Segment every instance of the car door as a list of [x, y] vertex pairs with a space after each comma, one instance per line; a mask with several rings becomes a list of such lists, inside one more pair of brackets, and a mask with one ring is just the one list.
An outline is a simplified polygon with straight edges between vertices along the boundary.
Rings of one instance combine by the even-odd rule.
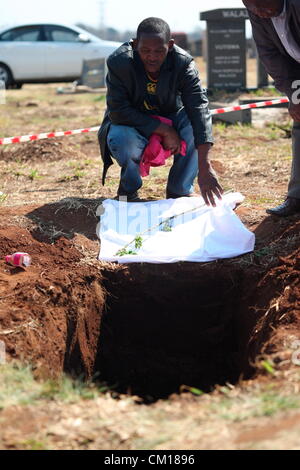
[[43, 40], [43, 31], [40, 25], [30, 25], [26, 26], [22, 26], [10, 29], [1, 34], [0, 39], [0, 61], [8, 65], [12, 72], [15, 80], [20, 80], [25, 79], [32, 80], [44, 78], [45, 74], [45, 44]]
[[72, 78], [76, 78], [80, 77], [82, 68], [83, 58], [85, 54], [85, 50], [87, 43], [80, 41], [78, 32], [69, 28], [57, 25], [45, 25], [45, 32], [47, 48], [46, 49], [46, 70], [47, 76], [53, 79]]

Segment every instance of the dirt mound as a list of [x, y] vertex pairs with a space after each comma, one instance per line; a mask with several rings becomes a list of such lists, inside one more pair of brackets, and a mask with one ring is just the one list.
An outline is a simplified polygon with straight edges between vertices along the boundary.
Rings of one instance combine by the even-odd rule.
[[269, 243], [275, 243], [285, 239], [290, 240], [294, 238], [298, 238], [300, 233], [300, 221], [298, 215], [290, 218], [277, 219], [279, 218], [269, 216], [265, 218], [261, 224], [256, 228], [255, 233], [257, 239], [261, 243], [266, 245]]
[[17, 161], [21, 162], [30, 161], [56, 161], [66, 159], [66, 160], [75, 159], [82, 159], [86, 158], [84, 154], [73, 145], [65, 140], [51, 139], [47, 139], [45, 140], [33, 141], [31, 142], [18, 144], [14, 146], [9, 146], [4, 149], [0, 149], [0, 160], [9, 161]]
[[[96, 215], [97, 209], [103, 199], [95, 199], [65, 198], [57, 203], [47, 204], [41, 207], [36, 208], [26, 214], [28, 218], [37, 223], [37, 228], [33, 234], [38, 240], [43, 241], [51, 241], [51, 234], [63, 234], [68, 237], [72, 238], [76, 232], [82, 234], [87, 238], [91, 240], [98, 240], [96, 233], [96, 226], [98, 222]], [[48, 236], [47, 231], [46, 227], [48, 227]]]
[[[88, 376], [92, 375], [100, 328], [101, 318], [105, 295], [99, 281], [99, 274], [94, 267], [80, 264], [82, 256], [69, 240], [61, 238], [51, 245], [37, 242], [28, 231], [16, 226], [8, 226], [0, 229], [0, 340], [4, 341], [8, 357], [31, 362], [40, 374], [53, 375], [60, 374], [63, 370], [76, 372]], [[28, 251], [32, 257], [32, 265], [26, 270], [7, 265], [3, 260], [4, 256], [15, 251]]]
[[[300, 317], [300, 249], [298, 248], [292, 254], [287, 257], [281, 257], [279, 261], [279, 265], [267, 273], [260, 282], [258, 286], [259, 291], [262, 298], [270, 292], [274, 293], [270, 306], [263, 316], [258, 321], [257, 326], [249, 342], [249, 352], [253, 359], [259, 354], [266, 354], [273, 357], [275, 363], [279, 364], [284, 361], [288, 363], [286, 354], [287, 350], [292, 348], [293, 342], [299, 339]], [[299, 341], [296, 348], [299, 350]], [[261, 345], [260, 349], [257, 345]]]
[[[177, 263], [169, 265], [132, 264], [128, 266], [98, 263], [93, 252], [94, 264], [87, 264], [80, 246], [85, 244], [84, 239], [94, 245], [96, 219], [95, 212], [98, 200], [69, 200], [34, 208], [1, 208], [1, 215], [6, 224], [0, 231], [0, 340], [5, 342], [8, 357], [32, 361], [38, 371], [53, 375], [72, 370], [89, 376], [100, 372], [102, 379], [117, 386], [119, 390], [157, 397], [166, 395], [179, 390], [181, 385], [195, 386], [208, 391], [216, 383], [236, 382], [241, 374], [250, 376], [255, 371], [249, 367], [258, 354], [277, 353], [281, 349], [273, 331], [285, 333], [282, 328], [299, 328], [299, 219], [296, 217], [281, 221], [268, 216], [255, 230], [258, 236], [256, 249], [253, 253], [231, 260], [221, 260], [211, 263]], [[4, 256], [15, 251], [28, 251], [34, 261], [27, 271], [4, 264]], [[67, 237], [42, 237], [37, 227], [47, 227], [47, 223], [66, 233]], [[17, 225], [16, 212], [20, 220], [27, 219], [29, 227]], [[75, 243], [79, 232], [81, 237], [80, 244]]]

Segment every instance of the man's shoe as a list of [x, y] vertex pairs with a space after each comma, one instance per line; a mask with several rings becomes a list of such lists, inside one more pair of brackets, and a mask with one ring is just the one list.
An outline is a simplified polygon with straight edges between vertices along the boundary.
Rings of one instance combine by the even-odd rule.
[[118, 189], [116, 199], [125, 198], [127, 198], [127, 202], [135, 202], [139, 201], [138, 191], [132, 192], [134, 193], [129, 193], [124, 190], [120, 184]]
[[182, 197], [200, 197], [200, 195], [194, 192], [186, 194], [187, 195], [179, 195], [172, 193], [168, 191], [166, 193], [166, 198], [169, 199], [176, 199]]
[[267, 209], [266, 212], [271, 215], [275, 215], [281, 217], [286, 217], [291, 216], [297, 213], [300, 213], [300, 199], [296, 198], [288, 197], [282, 204], [276, 207], [271, 209]]

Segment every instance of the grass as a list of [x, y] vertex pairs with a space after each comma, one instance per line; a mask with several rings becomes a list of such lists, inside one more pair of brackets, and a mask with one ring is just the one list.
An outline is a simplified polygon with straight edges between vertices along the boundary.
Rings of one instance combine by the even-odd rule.
[[262, 391], [256, 395], [246, 396], [236, 401], [229, 399], [225, 399], [216, 405], [212, 405], [212, 413], [216, 413], [222, 418], [228, 421], [235, 422], [240, 422], [252, 418], [260, 418], [268, 416], [273, 416], [281, 412], [300, 408], [300, 398], [297, 396], [284, 396], [276, 392], [266, 392]]
[[9, 195], [2, 193], [4, 192], [0, 192], [0, 204], [4, 203], [8, 196]]
[[76, 170], [73, 175], [73, 178], [79, 180], [79, 179], [84, 177], [86, 174], [85, 172], [79, 169], [76, 169]]
[[42, 178], [41, 174], [40, 176], [37, 169], [34, 169], [33, 171], [32, 169], [28, 175], [28, 178], [32, 181], [36, 179], [38, 179]]
[[250, 95], [256, 97], [275, 96], [281, 95], [281, 94], [276, 88], [272, 87], [267, 87], [269, 88], [261, 88], [250, 92]]
[[93, 399], [109, 390], [105, 384], [97, 386], [91, 382], [85, 382], [79, 379], [77, 380], [72, 379], [65, 375], [58, 379], [51, 379], [43, 381], [38, 381], [34, 379], [32, 369], [30, 365], [25, 366], [17, 362], [11, 363], [0, 365], [0, 373], [1, 377], [0, 386], [0, 410], [10, 406], [23, 405], [35, 405], [43, 401], [61, 401], [65, 403], [72, 403], [81, 400]]
[[278, 201], [277, 198], [264, 197], [256, 196], [252, 196], [248, 198], [248, 204], [267, 205], [276, 205]]
[[48, 448], [46, 444], [42, 442], [38, 441], [34, 439], [29, 439], [19, 443], [21, 447], [27, 450], [41, 451], [42, 450], [48, 450]]
[[260, 400], [260, 409], [253, 415], [258, 417], [263, 416], [272, 416], [281, 411], [286, 411], [292, 409], [299, 409], [300, 405], [300, 398], [297, 396], [284, 396], [280, 394], [274, 393], [270, 393], [266, 392], [261, 395]]
[[237, 258], [233, 258], [230, 262], [234, 264], [238, 264], [241, 266], [248, 266], [252, 265], [259, 266], [264, 269], [270, 269], [278, 263], [278, 257], [283, 256], [288, 252], [291, 253], [294, 249], [298, 248], [299, 244], [300, 236], [296, 234], [282, 239], [274, 243], [274, 242], [265, 247], [257, 248], [252, 252]]
[[[0, 402], [2, 409], [16, 405], [27, 409], [36, 416], [50, 412], [48, 427], [45, 429], [44, 425], [20, 439], [19, 434], [11, 444], [17, 448], [39, 450], [61, 447], [68, 448], [84, 448], [88, 445], [92, 448], [102, 448], [103, 444], [120, 449], [186, 449], [204, 448], [208, 445], [223, 448], [222, 434], [231, 442], [235, 432], [242, 432], [254, 426], [259, 429], [260, 425], [266, 426], [266, 419], [272, 418], [280, 420], [289, 413], [300, 411], [300, 397], [297, 391], [300, 377], [299, 370], [295, 369], [287, 375], [274, 367], [272, 382], [247, 382], [243, 384], [220, 386], [211, 394], [203, 394], [201, 390], [190, 386], [182, 386], [183, 402], [178, 399], [162, 400], [153, 406], [140, 404], [133, 395], [114, 400], [106, 385], [100, 387], [90, 383], [84, 384], [81, 380], [73, 382], [67, 377], [57, 380], [38, 381], [34, 379], [30, 368], [14, 363], [1, 367]], [[74, 432], [78, 435], [74, 444]], [[252, 440], [244, 445], [252, 446]], [[269, 421], [271, 430], [273, 421]], [[54, 417], [59, 415], [59, 421]]]
[[[14, 405], [22, 407], [35, 407], [62, 406], [68, 418], [73, 418], [73, 404], [80, 408], [80, 416], [91, 410], [92, 418], [84, 417], [89, 427], [98, 426], [97, 433], [109, 445], [112, 433], [121, 433], [115, 448], [161, 448], [171, 443], [174, 449], [183, 442], [198, 446], [219, 434], [225, 425], [228, 437], [235, 425], [248, 424], [248, 420], [254, 420], [257, 427], [263, 419], [300, 408], [298, 394], [299, 374], [287, 375], [277, 370], [273, 363], [266, 360], [260, 364], [263, 375], [268, 379], [268, 384], [255, 382], [244, 385], [218, 387], [210, 396], [195, 387], [182, 386], [183, 398], [164, 400], [152, 406], [136, 405], [136, 397], [123, 397], [119, 400], [101, 402], [108, 394], [108, 387], [63, 377], [59, 380], [35, 381], [31, 367], [18, 364], [7, 364], [0, 367], [0, 408], [7, 409]], [[120, 168], [115, 164], [109, 171], [105, 187], [101, 186], [100, 178], [101, 168], [96, 134], [66, 137], [70, 146], [66, 157], [55, 160], [22, 164], [22, 160], [0, 162], [1, 168], [3, 200], [2, 205], [15, 205], [27, 203], [40, 205], [58, 202], [57, 211], [75, 211], [85, 209], [89, 215], [95, 214], [97, 207], [103, 198], [114, 197], [119, 181]], [[263, 210], [266, 205], [276, 204], [282, 197], [290, 170], [291, 140], [285, 138], [285, 132], [271, 123], [262, 129], [238, 124], [230, 126], [220, 122], [214, 125], [215, 142], [212, 159], [222, 163], [224, 170], [220, 175], [223, 187], [240, 191], [247, 197], [244, 206], [252, 215], [258, 207]], [[87, 124], [95, 125], [105, 106], [104, 96], [88, 95], [56, 95], [56, 85], [36, 87], [26, 85], [23, 90], [8, 90], [9, 100], [1, 132], [4, 136], [41, 130], [83, 127]], [[250, 265], [261, 266], [265, 269], [278, 261], [278, 257], [299, 246], [299, 236], [295, 235], [268, 246], [258, 244], [254, 252], [231, 261], [245, 267]], [[144, 179], [141, 196], [147, 198], [164, 198], [167, 177], [172, 163], [171, 158], [165, 167], [151, 169], [150, 177]], [[30, 449], [50, 448], [47, 440], [40, 436], [24, 436], [19, 441], [22, 447]], [[68, 235], [58, 231], [50, 221], [47, 225], [40, 222], [39, 228], [53, 240], [60, 235]], [[39, 108], [24, 107], [24, 100], [39, 101]], [[82, 150], [86, 156], [75, 157], [71, 148]], [[264, 215], [262, 210], [255, 220], [255, 224], [264, 219]], [[57, 106], [57, 117], [49, 117]], [[14, 105], [20, 101], [20, 108]], [[11, 147], [7, 146], [6, 151], [10, 152]], [[106, 425], [99, 418], [99, 412]]]
[[105, 102], [106, 100], [106, 95], [102, 95], [98, 96], [95, 98], [94, 99], [95, 102]]
[[[69, 158], [62, 158], [56, 162], [44, 161], [42, 166], [36, 165], [36, 172], [31, 173], [31, 169], [11, 167], [11, 172], [3, 167], [3, 172], [6, 176], [2, 191], [10, 194], [9, 204], [17, 203], [20, 199], [19, 193], [27, 190], [28, 201], [45, 201], [51, 194], [42, 192], [51, 185], [57, 190], [52, 195], [53, 201], [67, 195], [75, 196], [84, 190], [89, 195], [108, 197], [114, 197], [117, 189], [120, 171], [116, 164], [109, 169], [105, 187], [101, 187], [101, 163], [96, 133], [67, 137], [63, 140], [70, 145]], [[25, 85], [22, 90], [8, 90], [9, 101], [6, 109], [7, 129], [2, 129], [3, 135], [30, 133], [35, 131], [77, 128], [97, 124], [105, 108], [105, 95], [88, 94], [56, 95], [57, 84], [50, 85]], [[217, 158], [229, 172], [221, 176], [224, 188], [233, 187], [231, 180], [243, 171], [244, 160], [253, 168], [264, 165], [266, 175], [271, 175], [270, 164], [275, 161], [274, 154], [278, 160], [280, 168], [290, 161], [290, 141], [283, 139], [283, 131], [268, 127], [262, 130], [250, 126], [238, 124], [227, 127], [223, 122], [214, 124], [215, 144], [213, 148], [212, 158]], [[150, 177], [143, 179], [142, 198], [164, 197], [166, 182], [172, 161], [171, 158], [165, 167], [151, 169]], [[86, 158], [75, 159], [72, 154], [72, 147], [86, 153]], [[26, 107], [26, 102], [33, 100], [38, 103], [38, 107]], [[258, 193], [262, 200], [266, 197], [264, 189]], [[241, 179], [240, 188], [236, 185], [236, 190], [246, 189]], [[245, 195], [251, 198], [251, 185]], [[254, 180], [250, 174], [247, 184]], [[93, 182], [83, 187], [84, 182]], [[22, 190], [19, 184], [22, 177]], [[258, 192], [253, 190], [253, 197]], [[13, 148], [8, 146], [7, 151]], [[67, 124], [62, 126], [63, 121]]]
[[[40, 381], [35, 379], [30, 365], [25, 366], [18, 362], [11, 362], [0, 366], [1, 381], [0, 386], [0, 410], [11, 406], [24, 405], [37, 405], [44, 401], [57, 401], [70, 404], [83, 400], [93, 400], [109, 391], [114, 390], [105, 384], [96, 384], [90, 381], [85, 382], [80, 379], [74, 380], [65, 375], [58, 379], [51, 379]], [[266, 371], [274, 377], [274, 383], [258, 385], [252, 388], [238, 391], [238, 387], [230, 385], [217, 387], [217, 393], [213, 395], [208, 412], [232, 421], [242, 420], [247, 417], [258, 416], [269, 416], [281, 411], [300, 408], [300, 397], [297, 393], [287, 395], [285, 391], [281, 391], [276, 384], [276, 378], [279, 373], [274, 366], [266, 360]], [[201, 404], [201, 396], [207, 399], [208, 395], [195, 387], [181, 385], [181, 392], [189, 393], [199, 399], [199, 407]], [[294, 378], [295, 382], [299, 380], [299, 372]]]
[[[233, 422], [242, 422], [251, 418], [260, 418], [268, 416], [272, 416], [289, 410], [300, 409], [300, 397], [298, 393], [294, 391], [288, 391], [281, 388], [276, 381], [281, 373], [269, 360], [263, 360], [260, 365], [273, 379], [273, 382], [265, 382], [261, 384], [257, 384], [251, 383], [250, 388], [238, 391], [238, 387], [228, 386], [219, 387], [219, 391], [223, 396], [218, 396], [216, 400], [211, 403], [211, 413], [215, 414], [226, 420]], [[295, 371], [291, 383], [296, 383], [299, 378], [299, 371]]]

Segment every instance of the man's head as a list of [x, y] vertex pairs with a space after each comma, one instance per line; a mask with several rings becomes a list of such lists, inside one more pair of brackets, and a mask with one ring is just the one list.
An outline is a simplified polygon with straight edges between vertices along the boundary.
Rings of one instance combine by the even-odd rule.
[[284, 0], [242, 0], [247, 9], [259, 17], [264, 18], [269, 18], [278, 16], [282, 12], [284, 5]]
[[151, 73], [155, 73], [159, 72], [161, 66], [166, 58], [169, 51], [173, 46], [174, 42], [171, 38], [170, 27], [165, 21], [159, 18], [151, 17], [142, 21], [139, 25], [137, 31], [137, 36], [134, 42], [134, 47], [138, 52], [141, 59], [147, 72]]

